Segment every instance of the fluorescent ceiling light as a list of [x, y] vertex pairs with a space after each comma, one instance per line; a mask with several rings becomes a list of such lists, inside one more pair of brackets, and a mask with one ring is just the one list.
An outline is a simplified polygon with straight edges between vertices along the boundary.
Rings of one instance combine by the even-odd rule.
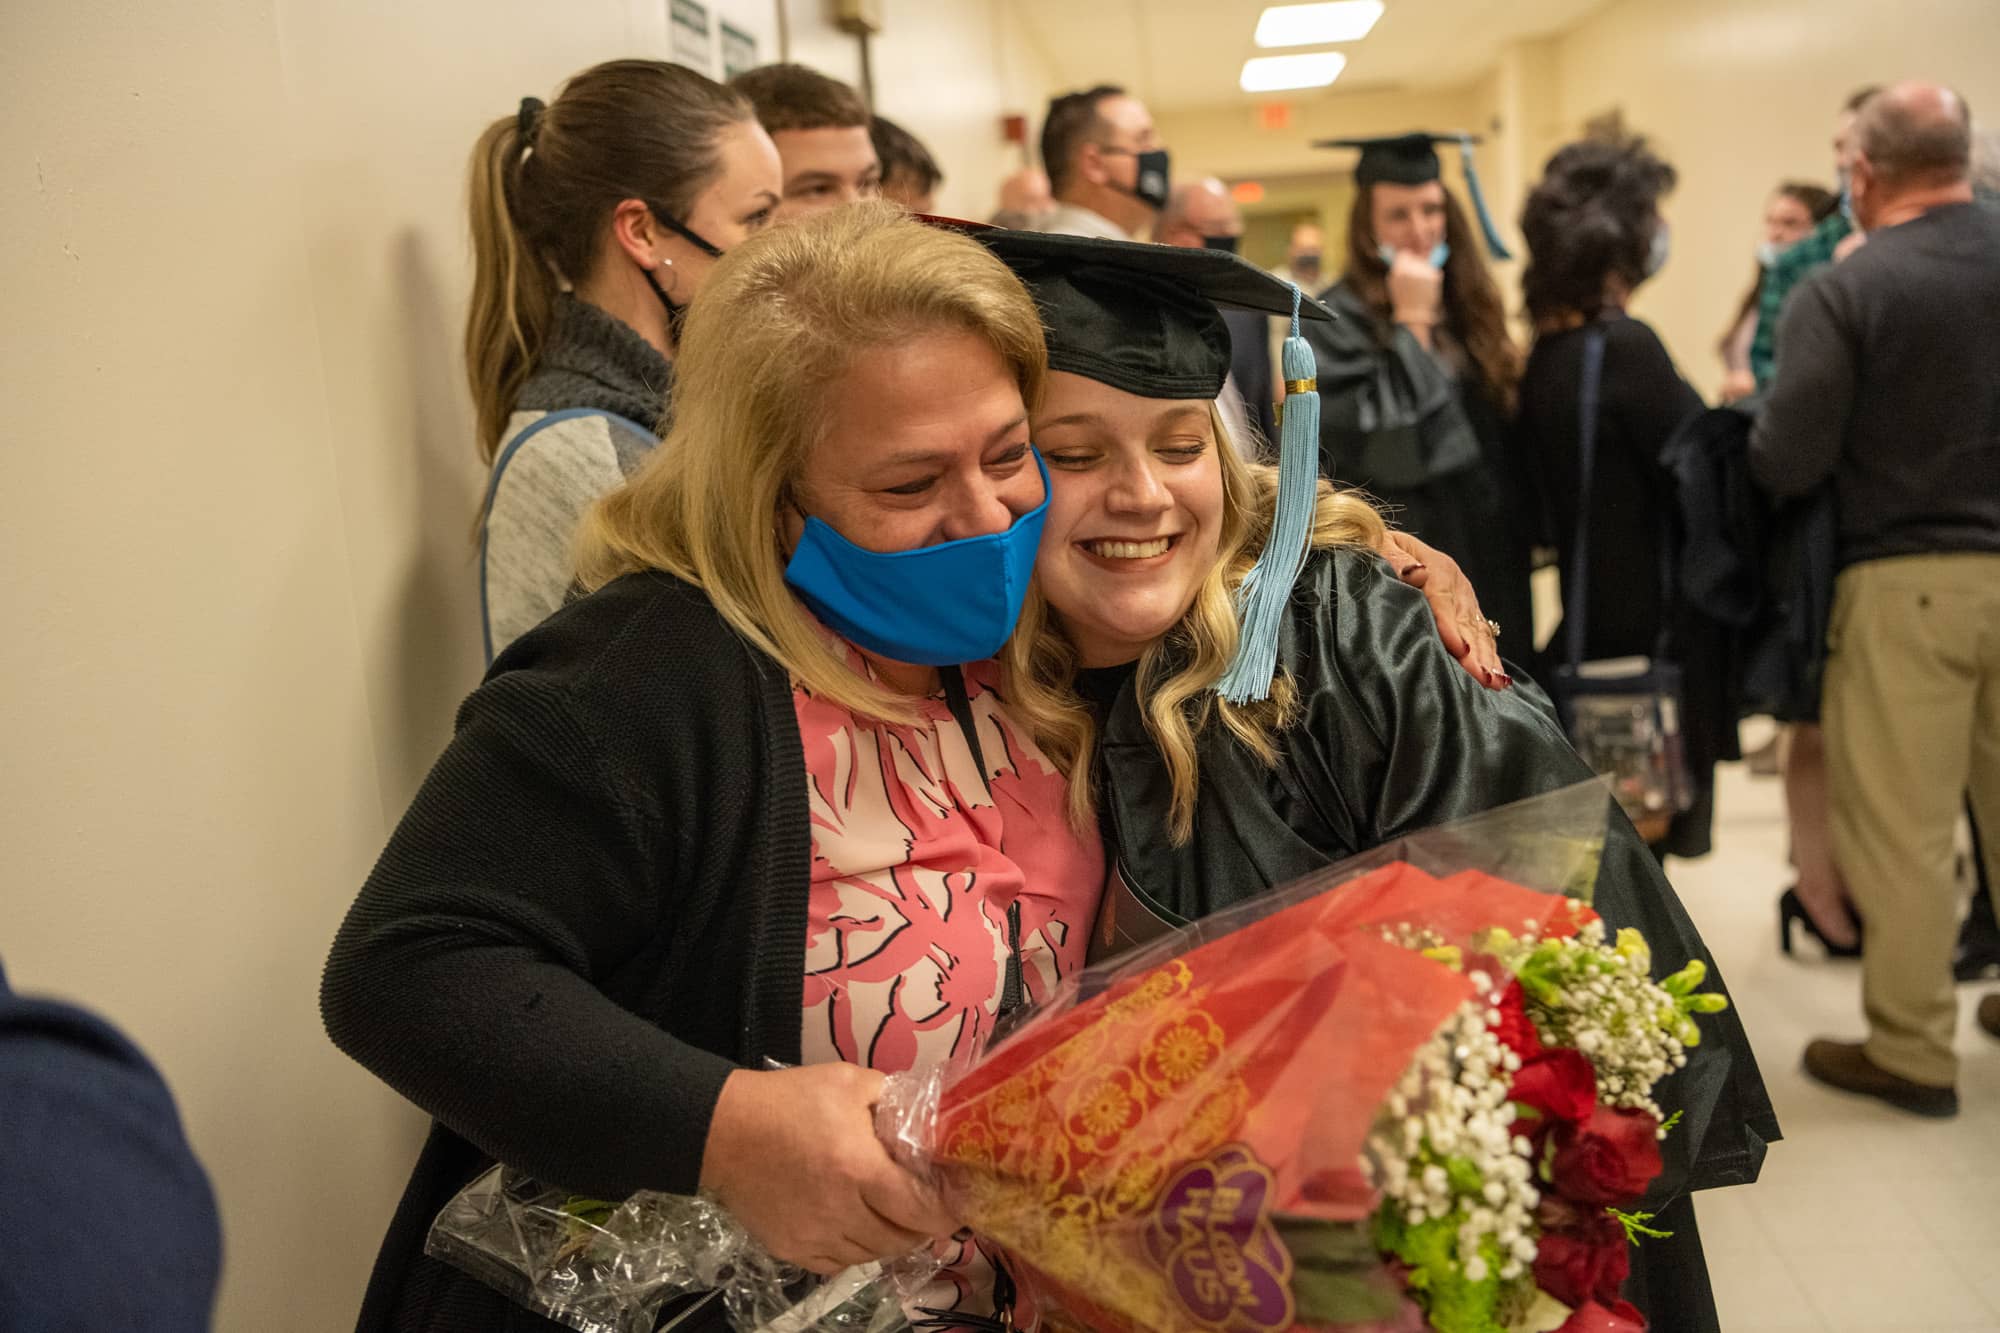
[[1346, 57], [1338, 52], [1319, 52], [1254, 58], [1245, 61], [1240, 76], [1240, 86], [1243, 91], [1255, 93], [1327, 86], [1335, 81], [1346, 65]]
[[1268, 48], [1355, 41], [1365, 37], [1385, 11], [1381, 0], [1333, 0], [1333, 2], [1274, 6], [1263, 10], [1255, 32], [1255, 42], [1259, 47]]

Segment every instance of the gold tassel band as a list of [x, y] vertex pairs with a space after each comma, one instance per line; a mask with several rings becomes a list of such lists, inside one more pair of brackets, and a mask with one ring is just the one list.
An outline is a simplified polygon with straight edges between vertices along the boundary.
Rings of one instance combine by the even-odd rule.
[[1289, 395], [1317, 392], [1317, 383], [1316, 378], [1299, 380], [1288, 380], [1284, 382], [1285, 392]]

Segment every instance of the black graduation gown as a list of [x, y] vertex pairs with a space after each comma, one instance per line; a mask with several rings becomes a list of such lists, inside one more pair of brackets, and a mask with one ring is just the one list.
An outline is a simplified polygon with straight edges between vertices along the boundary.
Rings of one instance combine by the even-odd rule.
[[1319, 296], [1339, 316], [1335, 322], [1305, 322], [1301, 329], [1315, 353], [1321, 410], [1320, 455], [1322, 476], [1364, 490], [1389, 507], [1391, 522], [1454, 557], [1469, 577], [1487, 614], [1503, 626], [1505, 655], [1535, 671], [1541, 666], [1534, 656], [1530, 571], [1534, 497], [1513, 457], [1507, 420], [1473, 375], [1455, 376], [1405, 329], [1395, 328], [1385, 338], [1376, 312], [1343, 280]]
[[[1131, 678], [1091, 681], [1104, 725], [1095, 774], [1104, 834], [1123, 881], [1110, 911], [1153, 911], [1177, 923], [1205, 915], [1406, 834], [1576, 783], [1592, 776], [1565, 740], [1545, 697], [1529, 686], [1495, 694], [1476, 684], [1441, 646], [1427, 604], [1370, 552], [1315, 552], [1299, 582], [1281, 638], [1280, 659], [1301, 691], [1301, 718], [1280, 740], [1281, 762], [1269, 768], [1218, 725], [1200, 739], [1200, 786], [1193, 839], [1176, 848], [1166, 829], [1172, 782], [1140, 714]], [[1648, 1204], [1674, 1236], [1637, 1249], [1626, 1295], [1648, 1315], [1654, 1333], [1711, 1333], [1719, 1328], [1688, 1190], [1752, 1182], [1780, 1129], [1739, 1017], [1733, 1010], [1701, 1020], [1705, 1039], [1657, 1093], [1661, 1105], [1686, 1114], [1664, 1145], [1665, 1169]], [[1593, 904], [1611, 927], [1635, 926], [1647, 937], [1659, 977], [1698, 957], [1710, 967], [1709, 988], [1727, 992], [1708, 950], [1655, 859], [1607, 795], [1609, 827]]]

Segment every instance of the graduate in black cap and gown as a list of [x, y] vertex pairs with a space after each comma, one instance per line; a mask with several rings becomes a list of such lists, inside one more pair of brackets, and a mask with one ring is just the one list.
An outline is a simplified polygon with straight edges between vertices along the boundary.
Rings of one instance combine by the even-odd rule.
[[[1034, 586], [1003, 658], [1010, 712], [1068, 779], [1074, 814], [1095, 813], [1115, 869], [1096, 943], [1099, 952], [1139, 942], [1406, 834], [1590, 779], [1537, 688], [1485, 689], [1443, 647], [1421, 595], [1399, 582], [1373, 548], [1382, 528], [1373, 508], [1318, 476], [1318, 403], [1300, 323], [1324, 335], [1334, 313], [1227, 253], [1011, 232], [979, 237], [1026, 281], [1044, 315], [1051, 375], [1030, 425], [1051, 479]], [[1718, 1327], [1689, 1190], [1752, 1181], [1778, 1128], [1739, 1017], [1732, 1011], [1704, 1020], [1706, 1038], [1657, 1096], [1686, 1115], [1663, 1146], [1667, 1165], [1649, 1205], [1672, 1236], [1637, 1249], [1626, 1293], [1661, 1333], [1708, 1333]], [[1232, 446], [1213, 404], [1230, 364], [1230, 342], [1217, 306], [1299, 316], [1287, 348], [1279, 466], [1247, 463]], [[1650, 853], [1607, 795], [1607, 832], [1594, 904], [1609, 926], [1641, 929], [1660, 977], [1699, 957], [1723, 990], [1706, 947]]]
[[[1522, 484], [1507, 444], [1522, 356], [1507, 332], [1504, 305], [1479, 249], [1480, 232], [1496, 258], [1510, 258], [1487, 211], [1471, 162], [1471, 136], [1413, 133], [1390, 138], [1323, 140], [1318, 147], [1360, 148], [1342, 277], [1320, 295], [1340, 319], [1306, 330], [1318, 361], [1321, 467], [1327, 477], [1365, 489], [1388, 507], [1392, 521], [1457, 558], [1503, 632], [1502, 651], [1534, 672], [1529, 581], [1531, 550], [1537, 527], [1532, 489]], [[1460, 143], [1480, 231], [1441, 179], [1437, 143]]]

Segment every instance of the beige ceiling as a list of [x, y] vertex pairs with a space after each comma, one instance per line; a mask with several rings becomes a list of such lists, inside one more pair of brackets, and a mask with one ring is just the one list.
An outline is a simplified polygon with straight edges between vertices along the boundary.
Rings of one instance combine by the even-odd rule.
[[[1248, 103], [1258, 99], [1237, 89], [1243, 59], [1282, 52], [1257, 49], [1251, 37], [1265, 0], [1012, 0], [1041, 49], [1067, 87], [1112, 83], [1126, 86], [1156, 110]], [[1608, 0], [1386, 0], [1386, 12], [1365, 40], [1336, 46], [1349, 56], [1349, 65], [1332, 88], [1262, 96], [1297, 100], [1366, 89], [1449, 86], [1484, 73], [1509, 41], [1562, 32]]]

